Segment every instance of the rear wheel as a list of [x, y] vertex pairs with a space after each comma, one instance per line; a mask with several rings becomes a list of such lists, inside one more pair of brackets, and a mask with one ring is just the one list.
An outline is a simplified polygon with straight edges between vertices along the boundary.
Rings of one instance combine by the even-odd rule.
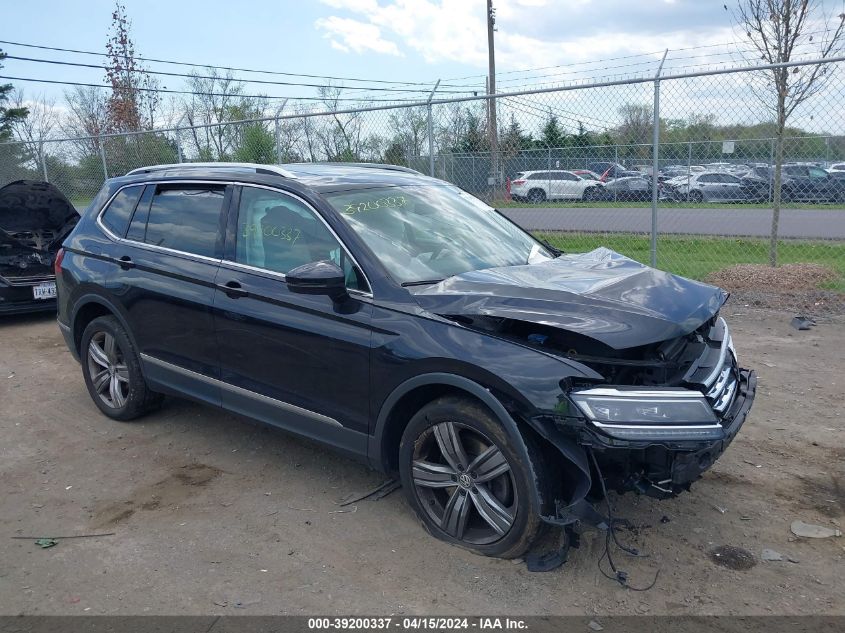
[[516, 441], [524, 444], [529, 456], [528, 464], [521, 459], [514, 440], [483, 406], [467, 399], [446, 396], [424, 407], [412, 418], [402, 437], [399, 454], [400, 476], [408, 501], [428, 531], [437, 538], [487, 556], [513, 558], [523, 554], [540, 533], [544, 524], [539, 518], [541, 493], [536, 482], [544, 482], [544, 461], [538, 450], [520, 437]]
[[538, 203], [542, 202], [546, 200], [546, 194], [544, 190], [540, 189], [532, 189], [528, 192], [527, 197], [528, 201], [532, 203]]
[[138, 356], [128, 336], [118, 320], [112, 316], [104, 316], [92, 320], [84, 330], [81, 342], [81, 354], [85, 383], [91, 397], [102, 412], [113, 419], [125, 421], [137, 418], [160, 404], [164, 396], [153, 392], [148, 388], [142, 373]]

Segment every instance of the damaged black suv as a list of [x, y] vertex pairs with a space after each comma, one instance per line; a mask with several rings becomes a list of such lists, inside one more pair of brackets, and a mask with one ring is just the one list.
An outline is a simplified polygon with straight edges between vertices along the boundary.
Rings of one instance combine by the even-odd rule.
[[606, 488], [669, 497], [688, 488], [722, 453], [741, 427], [755, 397], [756, 375], [739, 367], [728, 328], [718, 312], [728, 297], [722, 289], [655, 270], [603, 248], [584, 254], [563, 254], [529, 235], [486, 204], [450, 184], [398, 167], [367, 165], [192, 165], [151, 166], [108, 181], [67, 241], [57, 260], [60, 327], [72, 352], [80, 359], [86, 386], [98, 408], [112, 419], [131, 420], [161, 404], [162, 393], [183, 396], [227, 409], [322, 442], [388, 472], [398, 472], [409, 503], [432, 535], [489, 556], [517, 557], [526, 551], [546, 524], [565, 526], [589, 515], [588, 496]]

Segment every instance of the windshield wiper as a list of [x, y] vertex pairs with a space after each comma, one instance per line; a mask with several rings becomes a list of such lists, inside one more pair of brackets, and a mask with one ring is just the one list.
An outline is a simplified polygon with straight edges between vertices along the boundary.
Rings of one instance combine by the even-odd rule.
[[424, 285], [431, 285], [439, 283], [444, 279], [433, 279], [431, 280], [424, 280], [410, 281], [401, 283], [401, 287], [406, 287]]
[[563, 251], [553, 246], [546, 240], [538, 239], [537, 241], [549, 250], [556, 257], [562, 255]]

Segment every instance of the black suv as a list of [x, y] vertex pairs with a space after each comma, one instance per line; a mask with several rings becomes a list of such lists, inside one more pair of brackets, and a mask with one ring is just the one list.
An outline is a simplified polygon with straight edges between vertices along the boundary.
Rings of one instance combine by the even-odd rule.
[[525, 552], [545, 524], [566, 525], [587, 514], [586, 495], [606, 487], [668, 497], [688, 488], [723, 452], [743, 423], [754, 399], [756, 376], [738, 367], [727, 325], [717, 314], [728, 296], [721, 289], [652, 269], [606, 249], [566, 256], [533, 238], [490, 207], [456, 187], [403, 168], [368, 165], [191, 165], [152, 166], [108, 181], [65, 244], [57, 260], [60, 327], [71, 350], [81, 361], [85, 383], [99, 410], [117, 420], [132, 420], [162, 403], [162, 394], [178, 395], [225, 408], [326, 443], [381, 470], [398, 473], [410, 504], [434, 536], [490, 556], [515, 557]]

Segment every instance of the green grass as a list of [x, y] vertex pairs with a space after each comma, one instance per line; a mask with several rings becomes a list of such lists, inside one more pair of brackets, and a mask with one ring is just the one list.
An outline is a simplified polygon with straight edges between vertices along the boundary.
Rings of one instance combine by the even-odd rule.
[[[553, 200], [535, 204], [526, 202], [498, 200], [492, 206], [498, 209], [519, 208], [651, 208], [651, 202], [607, 201], [575, 201]], [[771, 203], [740, 203], [706, 202], [698, 203], [661, 200], [657, 208], [670, 208], [674, 210], [710, 208], [740, 209], [771, 209]], [[782, 208], [787, 209], [801, 209], [839, 211], [845, 211], [845, 204], [783, 203]]]
[[[768, 240], [740, 238], [695, 238], [659, 236], [657, 248], [657, 267], [689, 278], [704, 280], [710, 273], [740, 263], [768, 263]], [[604, 246], [643, 263], [650, 263], [650, 240], [648, 236], [634, 235], [609, 235], [590, 233], [544, 233], [536, 233], [554, 246], [566, 252], [585, 252], [600, 246]], [[822, 287], [845, 293], [845, 243], [839, 242], [783, 240], [779, 242], [778, 253], [780, 263], [814, 263], [831, 267], [840, 277]]]

